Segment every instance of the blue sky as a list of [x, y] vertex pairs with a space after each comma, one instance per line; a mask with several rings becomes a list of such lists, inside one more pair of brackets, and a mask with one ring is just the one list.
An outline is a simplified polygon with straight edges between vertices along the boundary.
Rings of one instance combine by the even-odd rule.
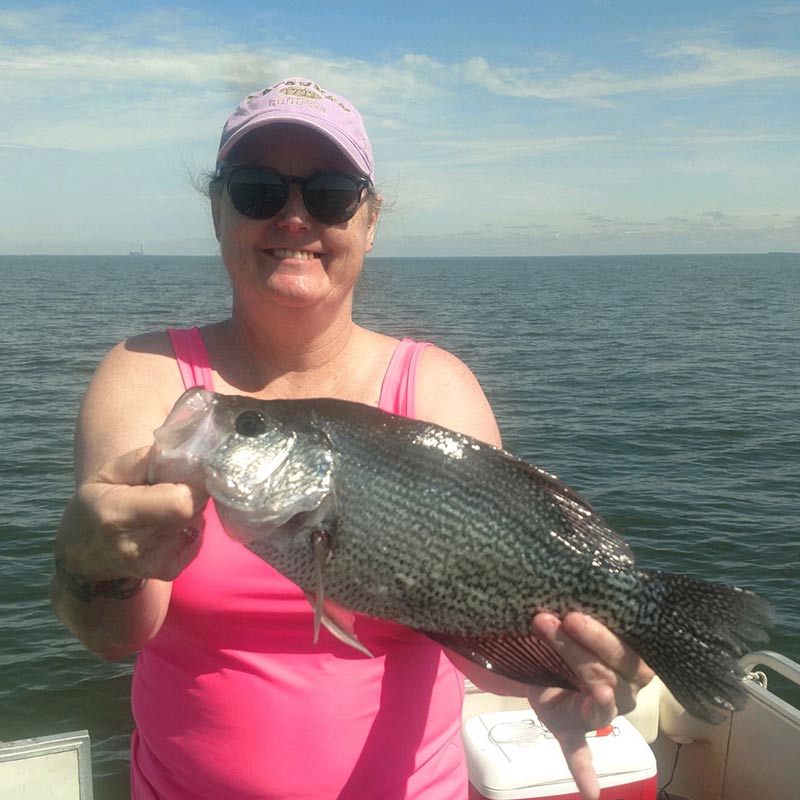
[[211, 254], [217, 251], [205, 202], [193, 188], [193, 178], [212, 166], [222, 123], [244, 94], [291, 75], [303, 75], [351, 98], [363, 113], [373, 142], [379, 186], [387, 202], [374, 255], [523, 255], [800, 250], [800, 2], [630, 2], [626, 0], [465, 0], [461, 2], [231, 2], [184, 2], [163, 10], [160, 4], [59, 3], [48, 5], [0, 3], [0, 253], [125, 253], [142, 245], [148, 253]]

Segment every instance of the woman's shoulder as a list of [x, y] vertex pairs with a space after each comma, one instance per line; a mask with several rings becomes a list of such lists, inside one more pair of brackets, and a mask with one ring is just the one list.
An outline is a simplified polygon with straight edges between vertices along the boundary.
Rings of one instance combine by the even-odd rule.
[[153, 429], [161, 424], [177, 398], [183, 392], [183, 385], [166, 332], [134, 336], [114, 346], [100, 362], [88, 386], [81, 405], [76, 433], [76, 442], [84, 471], [93, 469], [111, 458], [138, 447], [151, 443]]
[[[479, 382], [469, 367], [459, 358], [448, 351], [433, 344], [419, 342], [425, 345], [418, 358], [415, 376], [415, 418], [430, 422], [464, 433], [499, 447], [501, 441], [494, 415]], [[363, 329], [362, 334], [374, 357], [374, 363], [380, 366], [380, 378], [384, 375], [401, 341], [396, 338]]]
[[133, 364], [140, 361], [147, 361], [149, 357], [171, 355], [172, 350], [167, 331], [153, 331], [134, 335], [117, 343], [106, 354], [101, 363], [120, 361], [127, 361]]
[[180, 376], [176, 367], [172, 347], [166, 330], [135, 335], [119, 343], [110, 349], [101, 361], [92, 379], [92, 383], [103, 383], [109, 388], [130, 393], [138, 387], [142, 392], [152, 393], [163, 385], [169, 394], [174, 383], [180, 383]]
[[416, 411], [419, 418], [453, 429], [498, 446], [501, 442], [496, 420], [481, 385], [472, 371], [460, 358], [445, 350], [434, 345], [423, 350], [416, 378]]

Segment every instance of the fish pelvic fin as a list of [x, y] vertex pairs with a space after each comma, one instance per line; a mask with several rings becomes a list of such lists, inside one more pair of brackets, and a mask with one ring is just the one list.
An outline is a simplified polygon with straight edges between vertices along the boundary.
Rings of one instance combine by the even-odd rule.
[[375, 655], [357, 639], [354, 628], [355, 614], [328, 600], [322, 600], [314, 594], [307, 592], [306, 596], [315, 613], [315, 629], [313, 642], [317, 644], [320, 625], [324, 627], [339, 640], [371, 658]]
[[486, 636], [455, 636], [425, 631], [426, 635], [443, 645], [482, 667], [504, 677], [529, 685], [549, 686], [576, 690], [580, 682], [572, 670], [553, 647], [535, 636], [519, 636], [511, 634]]
[[642, 587], [636, 630], [623, 632], [624, 638], [660, 677], [681, 705], [694, 716], [713, 724], [721, 722], [729, 712], [743, 708], [747, 695], [743, 684], [744, 672], [738, 659], [748, 651], [745, 641], [767, 641], [765, 629], [773, 623], [773, 613], [769, 603], [753, 593], [739, 588], [708, 583], [688, 576], [643, 569], [638, 571]]
[[313, 593], [306, 592], [306, 597], [314, 610], [314, 626], [313, 643], [318, 644], [320, 627], [323, 626], [338, 639], [369, 657], [374, 656], [357, 638], [354, 628], [355, 615], [326, 599], [324, 591], [324, 570], [331, 554], [331, 543], [330, 534], [322, 528], [311, 532], [310, 540], [312, 546], [315, 589]]
[[313, 643], [318, 643], [320, 627], [324, 614], [324, 568], [330, 556], [330, 536], [325, 530], [316, 530], [311, 533], [311, 541], [313, 553], [313, 563], [315, 582], [315, 599], [311, 604], [315, 611]]

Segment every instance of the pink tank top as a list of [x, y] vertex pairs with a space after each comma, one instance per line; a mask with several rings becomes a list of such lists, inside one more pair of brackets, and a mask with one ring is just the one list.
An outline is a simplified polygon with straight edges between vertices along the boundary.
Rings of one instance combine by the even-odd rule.
[[[225, 534], [211, 501], [205, 513], [204, 540], [198, 556], [174, 583], [168, 614], [158, 634], [139, 655], [132, 683], [132, 705], [137, 728], [132, 735], [132, 800], [287, 800], [465, 800], [467, 780], [460, 735], [463, 680], [435, 642], [405, 627], [357, 615], [355, 633], [376, 657], [367, 658], [322, 630], [318, 644], [313, 645], [313, 612], [301, 590]], [[414, 416], [414, 373], [425, 344], [404, 340], [396, 349], [384, 379], [379, 404], [386, 411]], [[185, 386], [201, 385], [213, 391], [210, 363], [199, 330], [169, 331]]]

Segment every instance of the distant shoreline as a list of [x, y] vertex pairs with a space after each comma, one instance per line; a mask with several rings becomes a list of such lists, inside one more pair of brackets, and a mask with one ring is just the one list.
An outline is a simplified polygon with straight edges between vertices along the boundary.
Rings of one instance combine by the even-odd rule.
[[[367, 260], [380, 260], [401, 259], [406, 260], [425, 259], [458, 260], [493, 259], [568, 259], [591, 258], [643, 258], [666, 257], [714, 257], [737, 256], [800, 256], [800, 250], [793, 251], [699, 252], [666, 252], [648, 253], [568, 254], [460, 255], [381, 255], [367, 256]], [[195, 254], [167, 253], [145, 253], [131, 251], [126, 253], [0, 253], [0, 258], [131, 258], [139, 260], [159, 258], [220, 258], [218, 253]]]

